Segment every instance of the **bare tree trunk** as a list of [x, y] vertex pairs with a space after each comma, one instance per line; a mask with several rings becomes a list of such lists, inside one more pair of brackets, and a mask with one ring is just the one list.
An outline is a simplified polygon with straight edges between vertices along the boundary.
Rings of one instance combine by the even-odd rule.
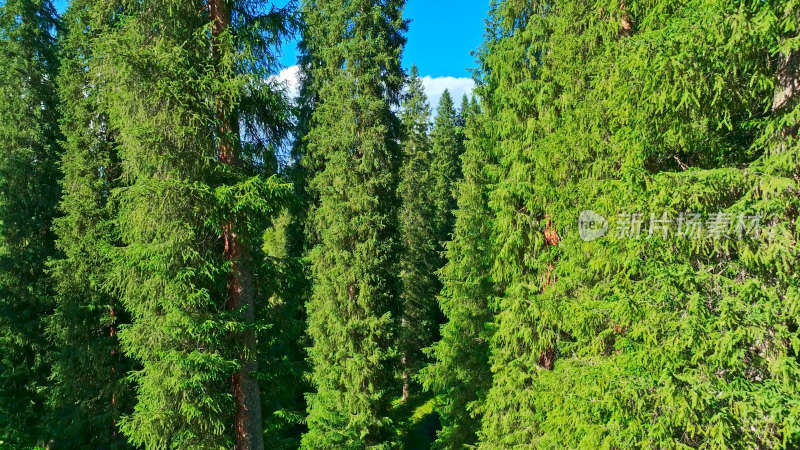
[[[233, 374], [231, 379], [236, 408], [234, 422], [235, 450], [260, 450], [264, 449], [260, 391], [258, 380], [252, 375], [258, 370], [256, 333], [252, 329], [245, 332], [243, 341], [244, 349], [238, 353], [240, 368]], [[241, 318], [245, 324], [251, 325], [255, 322], [253, 276], [247, 266], [250, 258], [248, 249], [243, 245], [236, 231], [236, 224], [231, 222], [223, 226], [224, 258], [232, 263], [231, 271], [228, 282], [228, 299], [227, 306], [229, 310], [241, 310]], [[217, 104], [218, 137], [219, 141], [217, 150], [219, 161], [224, 164], [235, 166], [240, 163], [237, 150], [239, 131], [237, 115], [220, 99]], [[232, 13], [229, 0], [209, 0], [209, 8], [210, 16], [213, 21], [214, 53], [218, 54], [217, 38], [232, 25]]]

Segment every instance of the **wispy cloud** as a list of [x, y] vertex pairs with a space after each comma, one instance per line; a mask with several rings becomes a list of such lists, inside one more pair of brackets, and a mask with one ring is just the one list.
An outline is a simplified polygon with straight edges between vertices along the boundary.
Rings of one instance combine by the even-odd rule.
[[[464, 77], [459, 78], [455, 77], [437, 77], [425, 76], [421, 79], [430, 104], [434, 112], [445, 89], [448, 89], [455, 102], [456, 106], [459, 106], [463, 95], [471, 95], [475, 85], [472, 79]], [[289, 66], [273, 78], [283, 84], [284, 88], [291, 98], [296, 98], [299, 92], [299, 66]]]
[[281, 83], [289, 96], [292, 99], [296, 98], [299, 94], [300, 85], [299, 80], [299, 65], [295, 65], [283, 69], [274, 79]]
[[475, 83], [471, 78], [439, 77], [424, 76], [422, 79], [423, 86], [428, 97], [431, 106], [434, 112], [439, 102], [442, 95], [446, 89], [449, 91], [457, 107], [460, 106], [461, 99], [463, 95], [470, 96], [475, 87]]

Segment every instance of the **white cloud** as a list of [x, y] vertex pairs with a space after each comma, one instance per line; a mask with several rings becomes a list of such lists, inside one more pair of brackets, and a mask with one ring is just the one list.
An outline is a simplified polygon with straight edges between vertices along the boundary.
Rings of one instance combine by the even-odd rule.
[[471, 78], [439, 77], [424, 76], [422, 79], [423, 86], [428, 97], [432, 110], [435, 114], [436, 108], [445, 89], [448, 89], [452, 97], [457, 108], [460, 106], [463, 95], [470, 96], [475, 86], [474, 82]]
[[[449, 89], [451, 95], [455, 103], [456, 107], [460, 106], [461, 99], [463, 95], [470, 96], [475, 86], [474, 82], [471, 78], [439, 77], [423, 76], [422, 83], [434, 114], [436, 108], [445, 89]], [[274, 79], [283, 84], [287, 92], [291, 98], [296, 98], [299, 92], [299, 66], [295, 65], [282, 70]]]
[[281, 83], [286, 91], [290, 98], [295, 99], [299, 94], [300, 85], [299, 80], [299, 65], [295, 65], [283, 69], [274, 79]]

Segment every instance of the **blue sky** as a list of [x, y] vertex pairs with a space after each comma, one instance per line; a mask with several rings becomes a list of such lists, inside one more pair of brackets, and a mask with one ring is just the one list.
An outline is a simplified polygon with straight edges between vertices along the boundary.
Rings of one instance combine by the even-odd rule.
[[[404, 17], [411, 20], [407, 36], [408, 40], [403, 57], [404, 66], [408, 68], [413, 62], [418, 66], [431, 104], [435, 106], [444, 89], [450, 89], [457, 101], [465, 93], [472, 91], [473, 84], [469, 77], [469, 69], [474, 66], [474, 58], [469, 54], [482, 42], [484, 27], [484, 19], [489, 8], [489, 0], [407, 0]], [[279, 74], [279, 78], [286, 81], [291, 89], [296, 73], [295, 65], [297, 56], [296, 42], [290, 41], [284, 45], [282, 62], [287, 68]], [[66, 6], [67, 0], [54, 0], [56, 6], [61, 12]], [[287, 0], [276, 0], [273, 4], [284, 5]]]

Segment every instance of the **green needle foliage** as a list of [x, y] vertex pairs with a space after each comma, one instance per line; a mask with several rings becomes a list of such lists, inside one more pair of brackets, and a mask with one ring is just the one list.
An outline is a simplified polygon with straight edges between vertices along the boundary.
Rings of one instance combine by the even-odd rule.
[[[268, 312], [272, 326], [272, 338], [265, 352], [269, 378], [264, 378], [265, 400], [270, 402], [265, 408], [265, 447], [272, 449], [295, 449], [299, 447], [302, 434], [306, 432], [306, 414], [307, 406], [305, 394], [311, 390], [307, 374], [309, 370], [305, 348], [308, 344], [306, 329], [306, 304], [311, 294], [311, 282], [309, 262], [306, 257], [313, 238], [308, 234], [310, 227], [308, 215], [311, 201], [308, 185], [310, 169], [302, 162], [307, 150], [303, 137], [308, 132], [315, 96], [306, 72], [310, 56], [304, 53], [301, 57], [300, 89], [294, 105], [295, 125], [294, 129], [295, 139], [289, 153], [289, 159], [281, 169], [281, 174], [293, 187], [293, 196], [287, 208], [275, 221], [265, 236], [265, 248], [268, 264], [272, 265], [278, 275], [273, 278], [273, 295], [270, 300]], [[299, 47], [306, 47], [301, 40]]]
[[401, 118], [405, 132], [403, 143], [403, 165], [401, 169], [398, 191], [401, 204], [399, 215], [400, 234], [402, 246], [400, 262], [403, 310], [401, 322], [400, 345], [402, 349], [403, 383], [402, 397], [405, 402], [411, 394], [411, 382], [425, 362], [422, 349], [434, 343], [438, 326], [436, 314], [436, 296], [441, 288], [435, 274], [439, 267], [438, 243], [436, 239], [435, 206], [435, 175], [432, 170], [431, 142], [428, 135], [431, 119], [428, 103], [417, 67], [413, 65], [410, 70], [407, 92], [401, 109]]
[[317, 200], [310, 216], [318, 241], [310, 256], [314, 282], [313, 293], [307, 307], [312, 370], [311, 379], [316, 391], [309, 396], [308, 432], [303, 438], [303, 448], [391, 448], [396, 439], [389, 413], [392, 399], [399, 388], [397, 334], [401, 310], [398, 270], [397, 189], [401, 152], [398, 142], [402, 126], [392, 110], [398, 105], [404, 77], [400, 62], [406, 24], [402, 18], [403, 0], [375, 1], [360, 0], [349, 2], [319, 0], [303, 2], [307, 50], [312, 59], [310, 78], [316, 97], [309, 134], [306, 159], [316, 167], [310, 186]]
[[45, 318], [53, 309], [53, 287], [46, 273], [46, 261], [56, 253], [53, 220], [56, 215], [60, 192], [58, 162], [61, 153], [55, 80], [58, 69], [55, 35], [57, 23], [54, 9], [50, 1], [8, 0], [0, 8], [0, 90], [0, 141], [4, 146], [0, 156], [0, 442], [17, 448], [35, 445], [43, 435], [43, 417], [46, 411], [45, 393], [51, 356], [49, 343], [45, 333]]
[[[308, 368], [306, 351], [306, 302], [310, 296], [311, 284], [308, 264], [305, 258], [310, 239], [307, 235], [309, 200], [307, 189], [308, 180], [306, 168], [301, 162], [305, 150], [302, 139], [297, 137], [289, 154], [290, 160], [281, 169], [281, 174], [293, 187], [293, 196], [287, 207], [266, 232], [264, 238], [264, 250], [267, 262], [275, 276], [269, 281], [272, 292], [266, 311], [271, 328], [270, 339], [263, 350], [266, 375], [263, 379], [264, 393], [265, 448], [276, 449], [295, 449], [299, 447], [301, 437], [307, 429], [305, 425], [305, 414], [307, 407], [304, 394], [311, 389], [307, 377]], [[295, 135], [305, 135], [310, 117], [312, 96], [306, 81], [301, 81], [300, 95], [295, 101]]]
[[454, 194], [457, 200], [452, 240], [446, 243], [445, 251], [446, 263], [440, 273], [443, 289], [439, 298], [439, 306], [446, 320], [440, 331], [441, 337], [429, 351], [433, 361], [424, 369], [422, 379], [426, 387], [436, 395], [436, 409], [441, 417], [442, 427], [435, 444], [436, 448], [459, 449], [476, 443], [483, 400], [491, 384], [491, 373], [489, 363], [489, 339], [492, 329], [488, 326], [492, 319], [490, 304], [495, 288], [491, 276], [492, 257], [491, 244], [493, 216], [488, 204], [488, 193], [495, 176], [491, 142], [484, 132], [477, 105], [473, 103], [465, 125], [465, 152], [461, 158], [463, 178], [454, 185]]
[[[112, 191], [116, 211], [115, 224], [121, 245], [111, 252], [113, 263], [108, 283], [132, 317], [132, 323], [119, 331], [123, 351], [143, 366], [129, 375], [136, 385], [137, 402], [133, 413], [122, 419], [120, 427], [134, 445], [150, 448], [229, 447], [235, 442], [262, 440], [260, 417], [245, 423], [245, 428], [233, 429], [234, 416], [239, 424], [242, 401], [260, 409], [258, 388], [249, 377], [257, 374], [255, 338], [267, 330], [265, 322], [244, 299], [265, 298], [269, 273], [259, 257], [261, 236], [289, 190], [267, 176], [274, 171], [274, 146], [284, 134], [287, 122], [285, 100], [278, 90], [264, 81], [275, 66], [272, 48], [284, 31], [286, 12], [264, 10], [261, 4], [242, 2], [215, 5], [222, 17], [212, 24], [205, 2], [119, 3], [111, 0], [94, 4], [93, 15], [104, 27], [93, 42], [96, 55], [92, 71], [96, 84], [103, 87], [102, 104], [116, 133], [124, 185]], [[236, 289], [241, 309], [230, 289]]]
[[267, 337], [260, 342], [262, 358], [262, 394], [264, 405], [264, 419], [265, 449], [295, 449], [299, 447], [301, 435], [305, 432], [305, 394], [310, 388], [305, 378], [307, 370], [306, 355], [303, 347], [305, 330], [305, 302], [309, 294], [310, 286], [302, 256], [294, 251], [293, 243], [297, 240], [294, 213], [299, 205], [291, 205], [273, 224], [265, 235], [264, 249], [269, 272], [273, 274], [268, 285], [271, 296], [266, 304], [264, 314], [271, 327]]
[[454, 224], [453, 212], [457, 206], [454, 191], [455, 183], [462, 177], [461, 156], [464, 152], [463, 125], [459, 124], [462, 120], [455, 108], [454, 102], [447, 88], [441, 98], [438, 106], [434, 125], [431, 132], [432, 148], [432, 159], [431, 170], [434, 181], [433, 199], [435, 207], [434, 223], [436, 227], [436, 239], [441, 243], [449, 241], [452, 235]]
[[94, 36], [89, 9], [91, 2], [75, 0], [64, 16], [65, 32], [60, 40], [62, 59], [58, 81], [62, 115], [61, 126], [64, 137], [64, 154], [61, 162], [63, 195], [59, 206], [63, 216], [56, 221], [57, 246], [63, 256], [51, 263], [51, 272], [57, 293], [55, 310], [48, 322], [48, 331], [58, 349], [53, 361], [52, 376], [54, 384], [50, 399], [53, 411], [48, 423], [55, 447], [74, 448], [102, 446], [109, 448], [122, 447], [126, 437], [117, 431], [116, 423], [122, 414], [131, 411], [132, 395], [125, 376], [131, 365], [119, 348], [117, 330], [127, 315], [118, 300], [106, 292], [105, 286], [111, 262], [106, 250], [114, 244], [114, 230], [108, 201], [111, 191], [118, 187], [121, 169], [108, 120], [99, 108], [97, 86], [92, 85], [89, 75], [89, 66], [93, 56], [91, 40]]
[[[424, 350], [439, 340], [439, 327], [442, 321], [440, 309], [436, 299], [443, 287], [437, 275], [444, 265], [444, 248], [452, 233], [454, 220], [453, 213], [456, 207], [454, 188], [456, 182], [461, 176], [461, 155], [463, 151], [463, 130], [448, 89], [442, 95], [433, 128], [428, 136], [430, 125], [430, 112], [416, 66], [412, 66], [407, 97], [403, 110], [403, 120], [407, 135], [404, 142], [406, 160], [401, 172], [400, 193], [402, 203], [400, 220], [403, 249], [401, 258], [404, 310], [401, 339], [403, 350], [403, 401], [415, 394], [421, 400], [425, 399], [415, 388], [412, 394], [410, 378], [419, 379], [419, 371], [430, 362]], [[412, 435], [420, 435], [425, 422], [417, 424], [417, 431], [412, 431]]]
[[[797, 3], [697, 1], [677, 2], [500, 2], [495, 17], [496, 29], [482, 57], [484, 82], [493, 89], [486, 100], [487, 123], [502, 170], [489, 200], [496, 216], [494, 280], [504, 287], [492, 347], [493, 385], [486, 401], [481, 433], [482, 447], [657, 448], [796, 448], [800, 438], [796, 410], [800, 403], [796, 285], [796, 208], [797, 140], [792, 138], [797, 99], [778, 109], [773, 101], [781, 89], [780, 60], [790, 63], [797, 48]], [[773, 236], [765, 231], [749, 239], [713, 238], [707, 230], [702, 239], [677, 236], [648, 235], [649, 215], [678, 217], [689, 210], [707, 220], [715, 214], [763, 214], [776, 228]], [[581, 210], [594, 210], [610, 219], [608, 236], [587, 243], [580, 238], [577, 224]], [[644, 213], [643, 234], [637, 239], [618, 234], [624, 213]]]
[[[0, 320], [0, 448], [398, 449], [403, 448], [800, 449], [800, 229], [800, 0], [723, 0], [492, 0], [474, 71], [477, 98], [462, 97], [459, 109], [445, 90], [433, 121], [417, 66], [406, 77], [401, 62], [407, 28], [403, 0], [302, 0], [279, 8], [256, 0], [72, 0], [60, 22], [49, 0], [6, 0], [0, 7]], [[292, 101], [276, 79], [278, 46], [296, 29], [300, 30], [299, 97]]]

